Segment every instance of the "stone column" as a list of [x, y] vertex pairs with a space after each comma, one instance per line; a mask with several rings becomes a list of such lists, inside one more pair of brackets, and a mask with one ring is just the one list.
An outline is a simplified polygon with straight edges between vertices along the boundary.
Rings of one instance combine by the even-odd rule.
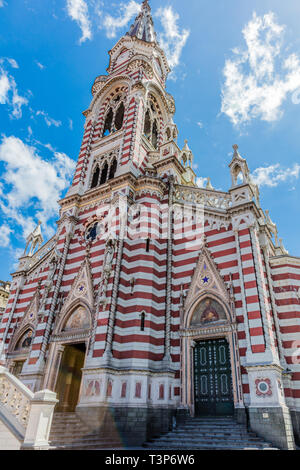
[[31, 402], [30, 412], [23, 445], [21, 447], [22, 450], [45, 450], [49, 449], [49, 438], [53, 415], [55, 405], [58, 401], [55, 393], [48, 390], [44, 390], [35, 393]]

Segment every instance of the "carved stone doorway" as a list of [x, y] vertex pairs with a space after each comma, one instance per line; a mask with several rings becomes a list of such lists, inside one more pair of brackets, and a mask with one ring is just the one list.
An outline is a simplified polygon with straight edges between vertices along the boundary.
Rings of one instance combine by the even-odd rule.
[[74, 412], [78, 401], [82, 376], [82, 370], [84, 364], [86, 349], [85, 343], [78, 343], [76, 344], [69, 344], [65, 346], [61, 362], [55, 391], [58, 395], [59, 404], [57, 404], [56, 411], [63, 412]]

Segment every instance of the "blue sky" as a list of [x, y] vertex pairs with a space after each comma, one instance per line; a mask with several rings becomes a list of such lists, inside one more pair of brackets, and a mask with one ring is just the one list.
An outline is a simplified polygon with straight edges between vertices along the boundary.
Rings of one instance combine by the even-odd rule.
[[[164, 1], [152, 0], [151, 4], [155, 26], [160, 41], [166, 51], [173, 70], [166, 88], [174, 96], [177, 108], [175, 118], [179, 131], [179, 145], [183, 146], [186, 138], [194, 154], [198, 183], [202, 184], [209, 175], [215, 188], [225, 190], [230, 187], [229, 163], [234, 142], [239, 145], [240, 154], [246, 158], [254, 179], [260, 186], [262, 208], [269, 210], [287, 249], [292, 255], [300, 256], [299, 180], [300, 172], [299, 146], [300, 110], [300, 33], [299, 28], [300, 4], [298, 0], [209, 0]], [[57, 200], [64, 195], [71, 181], [82, 138], [84, 119], [81, 113], [90, 105], [92, 80], [99, 74], [104, 74], [108, 65], [108, 51], [128, 29], [138, 9], [139, 1], [110, 2], [105, 0], [0, 0], [0, 279], [9, 279], [9, 273], [14, 271], [17, 257], [24, 251], [26, 236], [40, 218], [45, 241], [53, 235], [58, 214]]]

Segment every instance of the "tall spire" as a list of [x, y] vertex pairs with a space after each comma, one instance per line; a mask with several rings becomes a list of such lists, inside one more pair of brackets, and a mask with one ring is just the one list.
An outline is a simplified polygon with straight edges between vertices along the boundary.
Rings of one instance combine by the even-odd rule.
[[151, 8], [148, 2], [148, 0], [144, 0], [141, 6], [141, 11], [131, 26], [129, 31], [127, 34], [133, 37], [137, 37], [137, 38], [147, 42], [157, 42], [156, 34], [154, 30], [154, 26], [151, 13]]

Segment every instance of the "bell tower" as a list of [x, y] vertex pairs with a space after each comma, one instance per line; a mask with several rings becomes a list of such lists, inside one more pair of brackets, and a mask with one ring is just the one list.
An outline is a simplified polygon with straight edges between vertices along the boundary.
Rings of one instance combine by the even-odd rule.
[[165, 157], [175, 156], [177, 160], [173, 166], [168, 163], [168, 173], [173, 173], [179, 183], [185, 170], [180, 163], [182, 152], [177, 145], [177, 128], [173, 121], [175, 106], [173, 97], [166, 91], [165, 84], [170, 70], [165, 53], [158, 44], [151, 13], [151, 9], [147, 0], [141, 4], [141, 11], [128, 31], [109, 52], [109, 63], [106, 75], [100, 75], [96, 78], [92, 87], [93, 98], [88, 109], [83, 113], [86, 119], [83, 139], [73, 183], [67, 195], [82, 194], [110, 182], [115, 178], [131, 173], [136, 177], [144, 175], [147, 167], [160, 161], [158, 174], [163, 174], [165, 169], [161, 162]]

